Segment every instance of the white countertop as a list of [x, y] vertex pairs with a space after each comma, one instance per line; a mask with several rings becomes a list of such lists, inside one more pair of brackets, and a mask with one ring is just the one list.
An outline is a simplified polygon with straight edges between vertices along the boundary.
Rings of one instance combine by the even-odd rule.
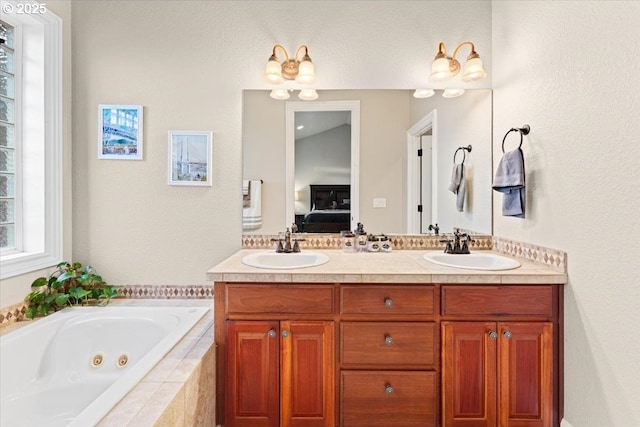
[[566, 273], [543, 265], [516, 258], [522, 266], [513, 270], [491, 271], [473, 270], [453, 268], [434, 264], [423, 259], [424, 250], [400, 250], [389, 252], [346, 253], [340, 250], [322, 250], [310, 249], [306, 251], [325, 253], [329, 258], [328, 262], [318, 266], [295, 269], [278, 270], [257, 268], [244, 265], [241, 260], [246, 255], [258, 252], [274, 252], [269, 249], [242, 249], [206, 272], [207, 279], [213, 281], [242, 282], [350, 283], [462, 283], [485, 284], [564, 284], [568, 281]]

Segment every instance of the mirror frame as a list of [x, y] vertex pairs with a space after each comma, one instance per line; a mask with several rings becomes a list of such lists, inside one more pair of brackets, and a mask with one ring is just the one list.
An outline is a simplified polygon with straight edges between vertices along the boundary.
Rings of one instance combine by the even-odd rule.
[[351, 229], [355, 229], [359, 216], [359, 161], [360, 129], [360, 100], [352, 101], [330, 101], [298, 102], [286, 102], [285, 109], [285, 169], [286, 173], [285, 180], [285, 227], [288, 227], [295, 222], [295, 112], [330, 111], [351, 111], [351, 180], [350, 184], [351, 200]]

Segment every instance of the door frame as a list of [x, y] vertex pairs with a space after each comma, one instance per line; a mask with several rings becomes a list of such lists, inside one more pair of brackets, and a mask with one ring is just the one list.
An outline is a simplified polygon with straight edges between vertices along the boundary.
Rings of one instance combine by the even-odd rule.
[[[420, 164], [421, 159], [417, 155], [417, 150], [419, 149], [421, 136], [430, 130], [432, 131], [432, 189], [438, 188], [437, 175], [433, 173], [437, 164], [437, 111], [435, 108], [407, 130], [407, 233], [412, 234], [421, 234], [420, 225], [420, 213], [416, 210], [421, 198], [419, 182], [420, 178], [419, 174], [421, 165]], [[431, 191], [431, 217], [433, 222], [437, 223], [437, 198], [434, 191]]]

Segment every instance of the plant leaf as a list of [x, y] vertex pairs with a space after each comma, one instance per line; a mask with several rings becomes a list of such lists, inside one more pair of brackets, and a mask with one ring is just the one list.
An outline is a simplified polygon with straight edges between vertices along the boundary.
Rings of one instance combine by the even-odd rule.
[[25, 314], [27, 318], [32, 319], [34, 319], [37, 313], [37, 307], [35, 306], [29, 306], [26, 310]]
[[60, 275], [57, 279], [57, 282], [61, 283], [72, 278], [76, 277], [76, 275], [75, 271], [66, 271]]
[[31, 287], [39, 287], [44, 286], [48, 284], [48, 282], [47, 278], [43, 277], [39, 277], [32, 283]]
[[56, 305], [60, 306], [61, 307], [65, 305], [69, 299], [69, 295], [65, 294], [57, 294], [55, 301]]

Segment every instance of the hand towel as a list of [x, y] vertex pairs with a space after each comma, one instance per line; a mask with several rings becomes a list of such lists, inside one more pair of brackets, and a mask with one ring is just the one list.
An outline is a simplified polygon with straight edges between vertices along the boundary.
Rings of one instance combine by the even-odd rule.
[[248, 207], [243, 207], [243, 230], [251, 230], [260, 228], [262, 224], [261, 209], [261, 192], [262, 182], [259, 180], [252, 180], [249, 185], [249, 193], [250, 199]]
[[461, 162], [461, 164], [454, 164], [452, 172], [451, 182], [448, 188], [451, 191], [456, 195], [456, 207], [459, 212], [463, 211], [466, 192], [466, 181], [464, 175], [464, 166]]
[[250, 181], [248, 180], [243, 180], [243, 208], [247, 208], [250, 207], [250, 198], [251, 200], [250, 193]]
[[524, 158], [522, 149], [518, 148], [504, 154], [498, 165], [495, 175], [493, 185], [493, 189], [499, 192], [503, 193], [503, 199], [502, 214], [505, 216], [512, 216], [520, 218], [525, 218], [525, 201], [526, 197], [525, 188], [525, 175]]

